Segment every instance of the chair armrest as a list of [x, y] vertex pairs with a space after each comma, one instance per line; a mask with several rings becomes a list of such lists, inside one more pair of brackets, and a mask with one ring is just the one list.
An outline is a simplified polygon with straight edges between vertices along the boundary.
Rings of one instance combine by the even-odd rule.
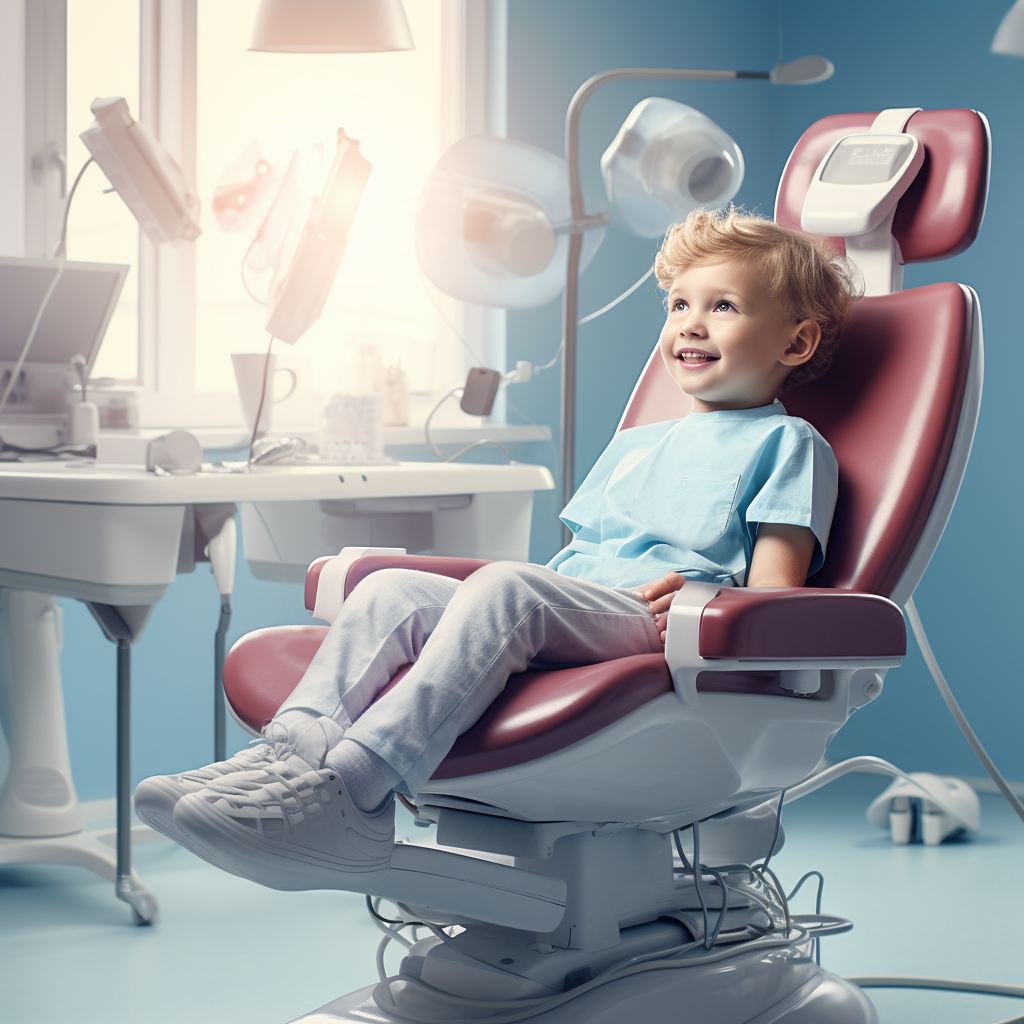
[[725, 588], [705, 606], [700, 622], [699, 653], [703, 658], [790, 658], [903, 657], [906, 652], [906, 629], [902, 613], [896, 604], [878, 595], [823, 588]]
[[782, 686], [795, 692], [812, 693], [820, 686], [820, 670], [830, 668], [880, 668], [897, 666], [906, 652], [906, 630], [901, 610], [892, 602], [877, 595], [821, 588], [726, 588], [690, 581], [676, 595], [669, 610], [666, 631], [665, 655], [677, 694], [684, 703], [697, 704], [696, 678], [700, 671], [780, 671]]
[[351, 566], [346, 577], [344, 595], [347, 598], [357, 583], [374, 571], [385, 568], [404, 568], [433, 573], [462, 581], [478, 569], [487, 564], [490, 560], [448, 556], [408, 555], [403, 554], [399, 556], [379, 556], [373, 555], [361, 558]]
[[359, 581], [374, 571], [385, 568], [409, 568], [463, 580], [485, 564], [487, 560], [441, 556], [410, 555], [400, 548], [345, 547], [337, 556], [326, 556], [316, 559], [307, 570], [304, 595], [305, 606], [314, 617], [332, 623], [339, 613], [343, 603]]

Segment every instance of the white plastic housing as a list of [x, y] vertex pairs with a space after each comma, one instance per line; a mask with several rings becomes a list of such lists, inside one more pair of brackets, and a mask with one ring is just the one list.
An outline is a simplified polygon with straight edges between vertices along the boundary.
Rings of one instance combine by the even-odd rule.
[[337, 150], [321, 195], [314, 206], [283, 279], [274, 283], [266, 327], [271, 336], [294, 345], [320, 316], [333, 283], [345, 249], [347, 236], [363, 193], [371, 166], [359, 151], [359, 144], [339, 128]]
[[849, 237], [864, 234], [878, 227], [892, 211], [918, 172], [924, 160], [924, 149], [914, 136], [904, 133], [862, 133], [844, 137], [833, 145], [816, 170], [805, 198], [801, 218], [801, 227], [806, 231], [822, 235]]
[[[509, 309], [530, 308], [544, 304], [556, 297], [565, 286], [571, 214], [568, 171], [564, 160], [536, 147], [508, 139], [474, 136], [459, 140], [442, 155], [424, 185], [418, 204], [415, 224], [417, 255], [422, 272], [441, 292], [463, 301]], [[585, 231], [580, 268], [585, 269], [604, 235], [600, 228]]]
[[353, 563], [362, 557], [374, 555], [406, 555], [406, 549], [398, 547], [376, 547], [346, 546], [333, 558], [323, 566], [319, 576], [315, 604], [311, 613], [314, 618], [333, 623], [340, 612], [344, 599], [345, 586], [348, 572]]
[[153, 243], [191, 241], [201, 234], [198, 222], [200, 207], [199, 198], [186, 179], [180, 167], [159, 141], [142, 125], [132, 118], [124, 97], [94, 99], [90, 109], [96, 119], [79, 137]]
[[726, 205], [737, 193], [743, 180], [744, 164], [740, 149], [728, 134], [698, 110], [669, 99], [651, 97], [635, 106], [601, 160], [602, 174], [617, 224], [639, 237], [658, 238], [670, 224], [684, 218], [697, 207], [712, 209]]
[[901, 845], [919, 838], [927, 845], [937, 845], [951, 835], [962, 832], [976, 833], [980, 828], [980, 802], [977, 794], [968, 783], [955, 777], [942, 777], [926, 772], [913, 772], [908, 779], [897, 779], [871, 803], [867, 812], [867, 821], [876, 827], [889, 828], [894, 843]]

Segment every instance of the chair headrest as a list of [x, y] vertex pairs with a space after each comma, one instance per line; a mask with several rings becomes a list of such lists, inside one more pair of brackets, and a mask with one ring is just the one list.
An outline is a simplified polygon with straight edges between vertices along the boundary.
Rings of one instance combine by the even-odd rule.
[[[925, 160], [920, 172], [899, 202], [892, 226], [904, 263], [930, 262], [952, 257], [969, 247], [978, 233], [984, 214], [988, 190], [991, 143], [987, 120], [980, 113], [966, 108], [935, 111], [919, 111], [912, 115], [904, 131], [916, 137], [925, 149]], [[855, 113], [828, 116], [807, 129], [796, 144], [783, 171], [776, 200], [775, 219], [780, 225], [799, 230], [801, 209], [813, 174], [832, 145], [845, 135], [869, 130], [877, 113]], [[846, 255], [843, 238], [829, 239], [838, 255]]]

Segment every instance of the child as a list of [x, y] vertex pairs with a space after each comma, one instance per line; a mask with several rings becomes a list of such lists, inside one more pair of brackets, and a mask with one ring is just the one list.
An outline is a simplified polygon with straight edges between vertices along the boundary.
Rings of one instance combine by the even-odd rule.
[[[755, 217], [697, 212], [668, 231], [655, 265], [659, 283], [668, 293], [666, 323], [660, 338], [661, 357], [681, 389], [693, 399], [693, 412], [683, 419], [618, 431], [562, 514], [574, 539], [545, 566], [500, 562], [486, 565], [463, 582], [403, 568], [376, 571], [356, 586], [302, 679], [255, 746], [208, 768], [145, 780], [135, 792], [138, 816], [212, 863], [275, 888], [360, 888], [360, 880], [387, 867], [393, 847], [394, 790], [416, 794], [463, 731], [469, 728], [502, 690], [509, 675], [531, 667], [582, 664], [663, 651], [668, 605], [687, 579], [751, 586], [800, 586], [822, 563], [836, 495], [837, 469], [830, 447], [807, 422], [787, 415], [777, 392], [824, 374], [851, 310], [851, 286], [845, 266], [821, 251], [810, 237]], [[374, 699], [399, 668], [415, 663], [401, 683], [374, 704]]]

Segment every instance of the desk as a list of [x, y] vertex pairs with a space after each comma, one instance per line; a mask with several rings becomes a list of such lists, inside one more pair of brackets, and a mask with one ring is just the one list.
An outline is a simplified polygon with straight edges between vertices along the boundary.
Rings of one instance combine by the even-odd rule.
[[[266, 579], [300, 579], [311, 558], [350, 545], [404, 546], [414, 552], [526, 561], [534, 491], [554, 488], [550, 473], [541, 466], [422, 463], [344, 466], [257, 467], [245, 473], [219, 472], [209, 465], [195, 475], [157, 477], [141, 468], [63, 463], [0, 464], [0, 720], [12, 759], [0, 795], [0, 864], [27, 861], [79, 864], [115, 882], [116, 895], [130, 904], [138, 924], [154, 919], [157, 902], [130, 867], [130, 648], [179, 569], [193, 567], [196, 509], [244, 503], [245, 553], [257, 575]], [[59, 664], [61, 640], [58, 595], [85, 601], [107, 637], [117, 645], [118, 737], [116, 859], [108, 844], [84, 831], [69, 762]]]

